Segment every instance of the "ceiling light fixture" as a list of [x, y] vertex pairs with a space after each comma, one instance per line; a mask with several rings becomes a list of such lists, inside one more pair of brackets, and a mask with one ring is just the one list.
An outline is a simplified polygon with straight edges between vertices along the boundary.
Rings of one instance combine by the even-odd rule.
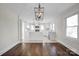
[[38, 6], [39, 7], [34, 7], [35, 15], [35, 19], [36, 21], [40, 21], [43, 20], [44, 16], [43, 18], [44, 14], [44, 7], [41, 7], [40, 2]]

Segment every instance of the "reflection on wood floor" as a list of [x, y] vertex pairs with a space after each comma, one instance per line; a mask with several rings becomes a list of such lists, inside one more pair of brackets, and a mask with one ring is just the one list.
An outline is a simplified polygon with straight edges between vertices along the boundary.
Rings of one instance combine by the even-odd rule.
[[[10, 50], [3, 54], [3, 56], [68, 56], [75, 55], [73, 56], [77, 55], [76, 56], [78, 55], [76, 54], [65, 47], [59, 43], [44, 43], [46, 44], [38, 43], [21, 43], [17, 45]], [[71, 53], [71, 54], [70, 55], [70, 53]]]

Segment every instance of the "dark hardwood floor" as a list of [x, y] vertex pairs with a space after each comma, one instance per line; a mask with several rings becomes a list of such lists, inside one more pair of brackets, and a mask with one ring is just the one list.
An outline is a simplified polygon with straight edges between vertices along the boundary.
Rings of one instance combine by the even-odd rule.
[[18, 44], [14, 47], [2, 55], [3, 56], [79, 56], [67, 48], [62, 45], [63, 44], [57, 43], [44, 43], [46, 44], [38, 43], [22, 43]]

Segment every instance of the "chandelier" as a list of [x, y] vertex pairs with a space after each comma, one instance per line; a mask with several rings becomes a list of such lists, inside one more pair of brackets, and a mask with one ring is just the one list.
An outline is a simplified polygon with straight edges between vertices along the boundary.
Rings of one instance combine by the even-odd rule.
[[41, 7], [40, 2], [38, 6], [39, 7], [34, 7], [35, 15], [35, 19], [36, 21], [40, 21], [43, 20], [44, 16], [44, 7]]

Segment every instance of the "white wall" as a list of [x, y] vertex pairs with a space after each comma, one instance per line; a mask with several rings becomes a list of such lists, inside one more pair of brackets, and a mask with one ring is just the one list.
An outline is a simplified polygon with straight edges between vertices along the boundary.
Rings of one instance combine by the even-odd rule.
[[1, 8], [0, 6], [0, 55], [7, 51], [17, 44], [19, 42], [18, 37], [18, 19], [17, 15], [13, 12], [11, 11], [6, 8]]
[[[61, 29], [60, 33], [61, 33], [58, 41], [60, 42], [67, 47], [76, 53], [79, 54], [79, 25], [78, 28], [78, 39], [74, 39], [72, 38], [66, 37], [66, 25], [64, 24], [66, 24], [65, 20], [66, 22], [66, 17], [73, 15], [76, 13], [79, 14], [79, 5], [78, 4], [74, 6], [73, 6], [65, 11], [63, 13], [61, 19], [60, 17], [61, 21], [61, 25], [60, 28], [61, 26], [60, 30]], [[79, 18], [78, 21], [79, 23]]]

